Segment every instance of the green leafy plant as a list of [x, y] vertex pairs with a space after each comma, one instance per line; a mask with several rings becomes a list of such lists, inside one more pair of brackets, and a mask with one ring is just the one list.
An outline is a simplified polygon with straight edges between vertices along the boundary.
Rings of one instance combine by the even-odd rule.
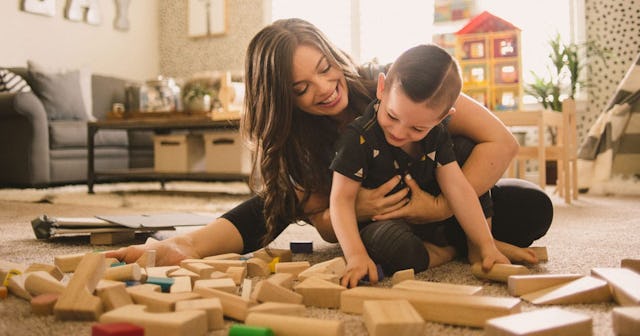
[[215, 90], [198, 83], [197, 83], [188, 87], [185, 92], [184, 99], [187, 102], [193, 101], [195, 99], [200, 99], [208, 94], [211, 98], [215, 98], [216, 94]]

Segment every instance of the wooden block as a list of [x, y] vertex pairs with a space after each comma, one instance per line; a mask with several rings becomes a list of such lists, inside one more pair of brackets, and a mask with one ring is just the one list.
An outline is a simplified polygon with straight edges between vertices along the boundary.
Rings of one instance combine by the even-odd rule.
[[182, 276], [178, 277], [174, 277], [174, 283], [171, 287], [169, 292], [172, 293], [180, 293], [191, 292], [192, 290], [192, 280], [190, 277], [186, 276]]
[[340, 308], [340, 294], [347, 288], [331, 282], [314, 277], [310, 277], [294, 286], [295, 292], [301, 294], [303, 297], [303, 304], [307, 306], [312, 306], [324, 308]]
[[514, 298], [493, 297], [476, 295], [467, 295], [428, 293], [377, 287], [357, 287], [342, 291], [340, 311], [347, 313], [361, 314], [364, 300], [408, 300], [425, 321], [428, 321], [474, 327], [483, 327], [486, 320], [493, 318], [520, 312], [521, 308], [521, 300]]
[[587, 336], [592, 335], [592, 318], [587, 315], [581, 314], [558, 308], [548, 308], [492, 319], [487, 322], [485, 328], [485, 335], [490, 336], [505, 336], [510, 335], [517, 336], [552, 336], [556, 335], [571, 336]]
[[529, 274], [530, 272], [526, 267], [521, 265], [507, 264], [494, 264], [492, 268], [487, 272], [483, 271], [480, 263], [476, 263], [472, 265], [471, 270], [472, 273], [476, 278], [501, 282], [507, 282], [509, 276], [514, 275], [520, 275]]
[[245, 278], [243, 281], [241, 291], [241, 297], [246, 300], [251, 300], [251, 295], [253, 288], [252, 284], [252, 280], [250, 279]]
[[157, 292], [152, 290], [148, 290], [144, 288], [136, 288], [137, 286], [133, 286], [126, 289], [133, 300], [136, 304], [146, 305], [149, 312], [170, 312], [175, 310], [175, 304], [180, 301], [197, 299], [201, 297], [200, 295], [194, 292], [184, 293], [171, 293]]
[[7, 287], [3, 286], [0, 286], [0, 299], [6, 299], [8, 295], [8, 291]]
[[200, 287], [204, 287], [224, 291], [229, 293], [236, 294], [237, 292], [237, 288], [234, 281], [229, 278], [223, 278], [220, 279], [197, 280], [194, 285], [194, 288]]
[[410, 268], [412, 269], [407, 269], [398, 271], [394, 273], [391, 280], [393, 285], [395, 285], [403, 281], [408, 280], [415, 280], [414, 268]]
[[252, 326], [237, 324], [233, 324], [229, 329], [228, 336], [274, 336], [273, 331], [269, 328], [262, 327]]
[[61, 294], [66, 287], [64, 284], [55, 278], [49, 273], [45, 271], [37, 271], [35, 272], [25, 273], [25, 279], [24, 288], [33, 296], [35, 296], [48, 293]]
[[272, 282], [277, 285], [281, 286], [288, 289], [293, 289], [293, 285], [295, 278], [294, 274], [288, 273], [275, 273], [265, 280]]
[[540, 290], [556, 286], [581, 278], [584, 275], [576, 274], [532, 274], [528, 275], [514, 275], [509, 277], [507, 282], [509, 294], [513, 296], [519, 296]]
[[621, 267], [630, 269], [636, 272], [636, 273], [640, 273], [640, 259], [632, 259], [628, 258], [626, 259], [622, 259], [621, 262]]
[[[308, 273], [302, 272], [305, 274], [299, 274], [297, 279], [300, 281], [303, 281], [311, 277], [320, 279], [328, 281], [336, 284], [340, 284], [341, 277], [335, 274], [323, 273], [319, 273], [311, 272], [313, 273]], [[284, 274], [286, 273], [282, 273], [280, 274]]]
[[223, 314], [228, 317], [240, 321], [244, 321], [248, 313], [248, 310], [254, 303], [244, 299], [239, 296], [222, 291], [203, 287], [194, 288], [194, 292], [205, 298], [209, 298], [214, 297], [220, 299], [223, 309]]
[[613, 328], [615, 335], [622, 336], [635, 336], [640, 335], [640, 307], [636, 306], [637, 307], [617, 307], [613, 308], [612, 315], [612, 320]]
[[268, 263], [268, 265], [270, 273], [275, 273], [275, 268], [276, 264], [280, 262], [280, 258], [278, 257], [274, 257], [272, 261]]
[[170, 288], [173, 284], [174, 282], [173, 278], [159, 277], [149, 277], [148, 275], [146, 283], [151, 284], [159, 285], [161, 289], [161, 291], [165, 293], [169, 293], [170, 292]]
[[130, 281], [128, 280], [139, 281], [141, 278], [141, 269], [139, 265], [135, 263], [131, 263], [120, 266], [112, 267], [107, 267], [104, 273], [103, 278], [108, 280], [121, 281]]
[[144, 328], [130, 323], [111, 323], [99, 324], [100, 323], [92, 325], [92, 332], [91, 336], [144, 336]]
[[25, 273], [29, 273], [39, 271], [44, 271], [48, 273], [54, 278], [59, 281], [63, 280], [64, 275], [60, 269], [60, 268], [54, 265], [38, 263], [34, 263], [29, 266], [24, 272]]
[[521, 296], [522, 299], [537, 305], [556, 304], [571, 304], [607, 302], [611, 300], [611, 294], [606, 281], [589, 276], [585, 276], [567, 283], [533, 292]]
[[256, 257], [268, 262], [272, 261], [277, 256], [280, 260], [280, 262], [292, 262], [292, 251], [288, 249], [283, 249], [271, 248], [265, 249], [263, 248], [253, 253], [253, 257]]
[[248, 313], [257, 312], [275, 314], [285, 315], [289, 315], [304, 316], [306, 313], [306, 309], [305, 305], [301, 304], [286, 303], [274, 302], [266, 302], [254, 306], [249, 309]]
[[23, 273], [22, 274], [12, 275], [6, 282], [6, 286], [9, 292], [14, 295], [23, 299], [28, 300], [32, 300], [32, 295], [26, 290], [25, 285], [27, 274]]
[[206, 279], [210, 278], [211, 274], [215, 271], [215, 267], [212, 266], [204, 263], [185, 263], [184, 265], [184, 269], [186, 269], [192, 272], [193, 272], [199, 276], [199, 279]]
[[117, 308], [128, 305], [134, 304], [133, 300], [128, 292], [127, 292], [125, 284], [121, 282], [111, 282], [108, 286], [103, 282], [101, 282], [96, 289], [96, 295], [101, 298], [103, 305], [104, 311], [110, 311]]
[[626, 268], [592, 268], [591, 274], [607, 281], [609, 285], [615, 301], [622, 306], [635, 306], [640, 305], [640, 274]]
[[20, 274], [25, 272], [28, 267], [27, 265], [20, 264], [12, 262], [0, 260], [0, 285], [6, 286], [6, 284], [3, 284], [8, 274], [12, 271], [16, 274]]
[[276, 285], [272, 282], [266, 280], [262, 280], [256, 284], [253, 290], [251, 295], [251, 299], [260, 302], [273, 302], [294, 303], [299, 304], [303, 302], [303, 297], [302, 295], [283, 287]]
[[369, 300], [363, 302], [363, 320], [369, 335], [373, 336], [404, 335], [421, 335], [424, 333], [425, 323], [423, 319], [407, 300]]
[[479, 286], [461, 285], [455, 284], [434, 282], [417, 280], [406, 280], [392, 286], [392, 288], [396, 289], [432, 293], [447, 294], [470, 295], [474, 295], [481, 291], [483, 287]]
[[156, 250], [145, 250], [141, 256], [141, 257], [137, 259], [135, 263], [139, 265], [142, 268], [156, 267]]
[[208, 265], [213, 266], [217, 271], [224, 272], [230, 267], [242, 267], [246, 266], [246, 260], [234, 260], [212, 259], [186, 259], [181, 261], [180, 266], [186, 268], [184, 265], [190, 263], [204, 263]]
[[121, 243], [131, 241], [135, 239], [135, 231], [131, 230], [132, 231], [107, 232], [92, 232], [90, 236], [90, 244], [95, 245], [112, 245]]
[[205, 298], [203, 299], [198, 299], [194, 300], [182, 301], [176, 303], [175, 311], [200, 310], [205, 312], [207, 317], [208, 331], [222, 329], [224, 328], [224, 322], [222, 304], [218, 298]]
[[287, 316], [272, 314], [253, 312], [247, 316], [245, 323], [249, 325], [265, 327], [272, 329], [275, 335], [282, 336], [297, 336], [301, 335], [310, 336], [344, 336], [345, 330], [343, 321], [300, 317], [294, 316]]
[[293, 274], [297, 277], [301, 272], [309, 268], [311, 264], [307, 261], [299, 261], [297, 262], [279, 262], [276, 266], [276, 273], [288, 273]]
[[184, 268], [180, 268], [176, 270], [168, 272], [168, 277], [174, 278], [185, 277], [189, 278], [192, 285], [193, 285], [196, 281], [201, 279], [200, 275], [194, 272]]
[[113, 310], [103, 314], [100, 318], [100, 323], [110, 323], [125, 322], [134, 324], [143, 327], [145, 331], [144, 336], [199, 336], [207, 334], [207, 320], [206, 315], [203, 311], [195, 310], [161, 313], [147, 312], [145, 305], [128, 305]]
[[31, 301], [31, 313], [38, 315], [52, 315], [54, 307], [59, 297], [59, 294], [51, 293], [41, 294], [32, 298]]
[[[238, 266], [234, 266], [227, 268], [225, 275], [229, 277], [233, 280], [236, 285], [239, 285], [247, 275], [247, 267], [243, 266], [242, 267]], [[212, 273], [212, 277], [213, 279], [213, 275]]]
[[74, 272], [76, 268], [86, 253], [78, 253], [74, 254], [54, 256], [54, 263], [62, 272], [67, 273]]
[[247, 260], [247, 276], [253, 277], [256, 276], [265, 277], [270, 275], [271, 271], [268, 263], [263, 260], [259, 258], [254, 257]]
[[344, 275], [346, 268], [346, 264], [344, 258], [340, 257], [337, 257], [330, 260], [318, 263], [317, 263], [300, 273], [297, 277], [301, 280], [303, 280], [311, 273], [319, 273], [332, 274], [336, 275], [340, 278]]
[[104, 260], [105, 256], [101, 253], [87, 253], [82, 259], [78, 265], [66, 288], [60, 296], [54, 308], [54, 313], [57, 319], [64, 320], [97, 320], [103, 311], [101, 299], [92, 295], [106, 268]]
[[213, 256], [209, 256], [202, 259], [209, 260], [240, 260], [241, 255], [237, 253], [227, 253], [218, 255]]
[[529, 249], [531, 249], [535, 254], [539, 262], [544, 262], [548, 261], [548, 257], [547, 248], [543, 246], [530, 246]]
[[308, 254], [313, 253], [313, 242], [311, 241], [291, 241], [290, 244], [290, 249], [292, 253], [304, 253]]
[[173, 272], [181, 268], [178, 266], [159, 266], [161, 267], [155, 266], [157, 267], [147, 267], [146, 270], [147, 277], [168, 277], [168, 273]]

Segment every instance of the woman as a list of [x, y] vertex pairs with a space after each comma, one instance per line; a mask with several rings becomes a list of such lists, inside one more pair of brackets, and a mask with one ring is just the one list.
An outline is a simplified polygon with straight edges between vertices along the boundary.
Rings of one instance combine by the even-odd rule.
[[[350, 58], [333, 45], [316, 27], [300, 18], [276, 21], [255, 35], [248, 48], [245, 63], [245, 110], [241, 129], [255, 155], [252, 185], [258, 185], [256, 196], [246, 201], [203, 228], [159, 242], [123, 248], [107, 255], [129, 262], [135, 261], [145, 249], [156, 249], [158, 264], [175, 264], [185, 258], [197, 258], [229, 252], [246, 253], [266, 245], [291, 223], [297, 220], [305, 220], [313, 224], [323, 238], [331, 243], [337, 241], [330, 222], [328, 206], [331, 173], [328, 168], [334, 152], [334, 142], [342, 128], [362, 113], [375, 95], [375, 79], [378, 73], [371, 68], [358, 70]], [[473, 147], [467, 146], [468, 157], [462, 168], [466, 177], [480, 196], [491, 189], [494, 202], [493, 235], [502, 245], [502, 252], [513, 261], [537, 262], [530, 252], [515, 247], [526, 247], [546, 233], [551, 222], [552, 208], [549, 198], [533, 184], [516, 180], [503, 181], [494, 186], [517, 151], [517, 143], [508, 130], [487, 110], [462, 94], [454, 105], [458, 112], [449, 120], [448, 129], [452, 135], [461, 135], [478, 144]], [[435, 197], [421, 190], [411, 181], [407, 181], [408, 188], [387, 196], [400, 179], [393, 179], [376, 189], [360, 189], [356, 209], [359, 219], [372, 219], [382, 223], [394, 223], [391, 219], [403, 218], [412, 223], [426, 223], [442, 221], [453, 215], [443, 196]], [[410, 189], [412, 198], [406, 198]]]

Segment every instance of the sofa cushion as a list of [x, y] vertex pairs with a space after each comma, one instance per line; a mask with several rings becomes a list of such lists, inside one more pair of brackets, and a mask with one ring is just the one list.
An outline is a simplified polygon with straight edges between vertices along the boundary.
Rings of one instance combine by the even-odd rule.
[[79, 71], [75, 71], [53, 74], [36, 71], [30, 69], [29, 73], [31, 77], [33, 90], [42, 101], [46, 111], [49, 120], [88, 120], [82, 97], [80, 85]]
[[[49, 123], [50, 149], [74, 148], [87, 146], [87, 127], [86, 122], [80, 121], [52, 121]], [[128, 139], [126, 131], [122, 130], [102, 130], [96, 133], [94, 140], [95, 147], [128, 147]]]

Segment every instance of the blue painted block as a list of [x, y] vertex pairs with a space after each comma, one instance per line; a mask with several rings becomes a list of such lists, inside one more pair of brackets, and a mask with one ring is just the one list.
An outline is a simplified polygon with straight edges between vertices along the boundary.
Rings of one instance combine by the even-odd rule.
[[160, 286], [162, 291], [163, 292], [167, 293], [170, 291], [170, 287], [174, 284], [174, 279], [170, 278], [154, 277], [148, 277], [146, 283], [155, 284]]
[[292, 253], [313, 253], [313, 242], [311, 241], [291, 241], [290, 244], [290, 249]]

